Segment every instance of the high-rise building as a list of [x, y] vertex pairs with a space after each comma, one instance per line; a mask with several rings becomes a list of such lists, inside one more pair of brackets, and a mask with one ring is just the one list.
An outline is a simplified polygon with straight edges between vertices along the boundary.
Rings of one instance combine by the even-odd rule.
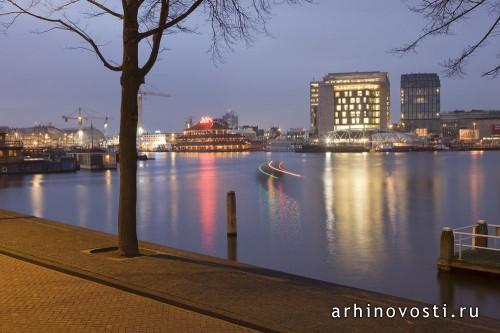
[[239, 121], [238, 114], [237, 116], [236, 112], [230, 110], [223, 115], [222, 120], [224, 120], [228, 125], [229, 129], [237, 129], [239, 125], [238, 123]]
[[440, 105], [440, 80], [438, 75], [434, 73], [420, 73], [418, 74], [405, 74], [401, 76], [401, 124], [404, 129], [408, 131], [439, 133], [440, 129], [439, 121]]
[[310, 135], [313, 136], [317, 136], [318, 134], [317, 113], [318, 109], [319, 97], [319, 83], [317, 82], [311, 82], [310, 85]]
[[390, 82], [386, 72], [352, 72], [350, 73], [332, 73], [325, 76], [322, 81], [311, 82], [310, 89], [311, 132], [323, 137], [333, 130], [339, 131], [348, 130], [386, 130], [390, 121]]

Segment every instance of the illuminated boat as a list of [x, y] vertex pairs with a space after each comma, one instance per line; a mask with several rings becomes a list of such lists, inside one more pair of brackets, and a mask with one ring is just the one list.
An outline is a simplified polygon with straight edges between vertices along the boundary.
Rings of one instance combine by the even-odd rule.
[[258, 170], [260, 174], [276, 179], [284, 175], [287, 175], [295, 177], [302, 177], [301, 175], [291, 172], [284, 167], [284, 162], [282, 161], [277, 164], [272, 161], [267, 161], [258, 166]]
[[231, 132], [226, 122], [220, 119], [212, 119], [208, 117], [203, 117], [199, 122], [185, 129], [182, 135], [180, 135], [176, 138], [176, 142], [172, 146], [174, 152], [238, 152], [250, 150], [251, 146], [250, 141], [240, 134]]

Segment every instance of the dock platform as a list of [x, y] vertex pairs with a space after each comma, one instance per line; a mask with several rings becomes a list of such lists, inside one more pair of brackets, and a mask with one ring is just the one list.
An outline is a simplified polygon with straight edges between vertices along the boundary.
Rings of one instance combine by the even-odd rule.
[[500, 276], [500, 225], [487, 224], [484, 220], [480, 220], [477, 224], [456, 229], [444, 228], [441, 237], [441, 252], [437, 264], [438, 268], [445, 271], [460, 270], [481, 273], [486, 273]]

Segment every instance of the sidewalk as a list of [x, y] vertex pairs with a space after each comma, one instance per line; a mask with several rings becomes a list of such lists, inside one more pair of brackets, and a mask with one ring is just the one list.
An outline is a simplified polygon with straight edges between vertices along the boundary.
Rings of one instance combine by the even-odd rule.
[[[451, 332], [500, 332], [500, 321], [484, 318], [476, 320], [441, 319], [349, 319], [335, 320], [330, 317], [332, 307], [351, 306], [355, 303], [361, 306], [368, 304], [372, 306], [422, 306], [423, 304], [399, 298], [323, 282], [259, 268], [143, 242], [141, 246], [149, 255], [130, 259], [123, 259], [105, 254], [90, 254], [88, 250], [116, 245], [116, 238], [112, 235], [0, 210], [0, 254], [7, 255], [118, 289], [167, 304], [245, 327], [263, 331], [300, 332], [330, 332], [335, 331], [358, 332], [424, 332], [428, 331]], [[4, 274], [5, 267], [0, 264], [0, 273]], [[213, 332], [222, 331], [216, 328]]]
[[253, 331], [227, 322], [129, 293], [106, 286], [8, 257], [0, 254], [0, 285], [2, 289], [2, 296], [0, 300], [0, 332], [191, 332], [195, 333], [200, 332], [253, 332]]

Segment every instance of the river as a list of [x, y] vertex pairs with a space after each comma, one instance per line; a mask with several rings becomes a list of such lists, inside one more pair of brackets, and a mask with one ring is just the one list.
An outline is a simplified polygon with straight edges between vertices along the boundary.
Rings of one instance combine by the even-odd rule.
[[[155, 160], [138, 162], [138, 232], [141, 239], [183, 249], [220, 257], [227, 256], [225, 195], [230, 190], [236, 191], [238, 227], [238, 261], [341, 284], [431, 303], [445, 303], [457, 306], [479, 306], [481, 314], [500, 318], [500, 285], [498, 278], [466, 275], [438, 275], [436, 267], [441, 229], [446, 226], [457, 227], [473, 224], [478, 218], [500, 225], [500, 152], [473, 152], [324, 154], [270, 153], [251, 153], [189, 154], [163, 153], [152, 154]], [[0, 177], [0, 207], [88, 228], [115, 233], [119, 184], [118, 171], [94, 172], [81, 171], [77, 173]], [[256, 168], [265, 160], [284, 161], [285, 168], [304, 176], [300, 178], [288, 176], [272, 179], [258, 173]]]

